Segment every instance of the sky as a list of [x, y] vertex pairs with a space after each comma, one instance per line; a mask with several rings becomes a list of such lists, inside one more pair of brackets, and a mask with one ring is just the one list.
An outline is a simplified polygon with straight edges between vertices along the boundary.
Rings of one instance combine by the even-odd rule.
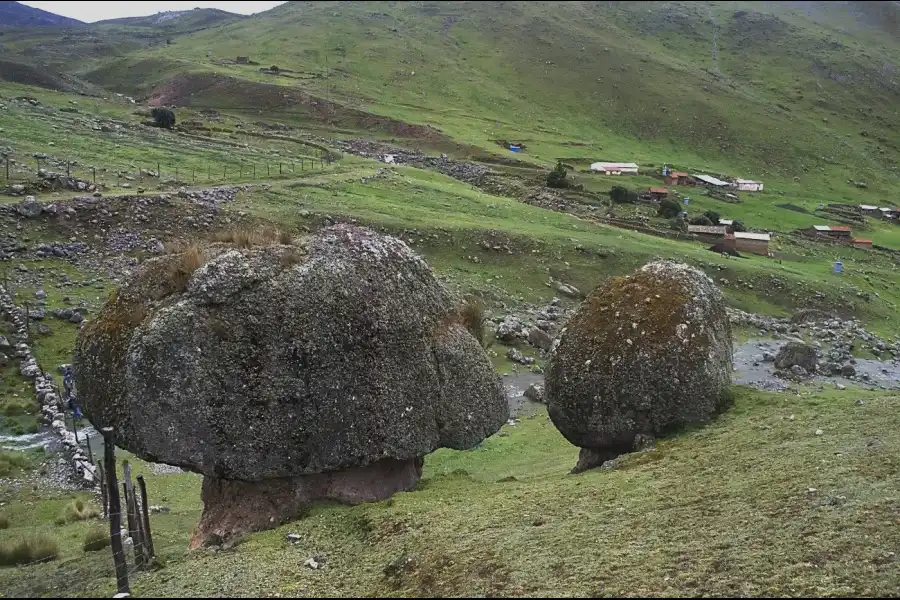
[[181, 1], [26, 1], [22, 4], [86, 22], [92, 22], [109, 19], [152, 15], [160, 12], [190, 10], [196, 7], [205, 8], [215, 8], [239, 14], [251, 14], [268, 10], [282, 3], [277, 1], [227, 1], [211, 2]]

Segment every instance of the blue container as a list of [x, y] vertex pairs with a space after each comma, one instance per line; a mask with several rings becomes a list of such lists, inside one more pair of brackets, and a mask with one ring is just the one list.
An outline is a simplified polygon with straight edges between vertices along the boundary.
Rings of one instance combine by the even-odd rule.
[[520, 152], [521, 148], [516, 146], [510, 146], [509, 150], [516, 153]]
[[833, 270], [835, 273], [842, 273], [843, 269], [843, 263], [840, 261], [838, 261], [834, 263]]

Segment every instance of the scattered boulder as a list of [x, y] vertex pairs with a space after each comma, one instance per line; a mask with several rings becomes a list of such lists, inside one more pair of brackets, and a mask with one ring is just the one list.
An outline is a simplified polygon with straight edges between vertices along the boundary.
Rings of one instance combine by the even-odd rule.
[[581, 296], [580, 291], [575, 287], [571, 285], [562, 283], [557, 283], [556, 289], [559, 293], [572, 298], [577, 298]]
[[536, 384], [531, 384], [525, 391], [523, 395], [530, 400], [534, 402], [540, 403], [544, 403], [544, 387], [540, 385]]
[[337, 224], [292, 245], [274, 244], [245, 250], [213, 245], [201, 253], [170, 254], [148, 260], [79, 332], [72, 364], [84, 411], [96, 428], [115, 427], [118, 445], [147, 460], [174, 465], [203, 474], [204, 511], [191, 543], [192, 548], [223, 543], [245, 532], [270, 528], [297, 517], [309, 503], [326, 499], [352, 503], [380, 500], [413, 487], [421, 475], [423, 456], [438, 448], [469, 449], [499, 430], [510, 414], [502, 383], [480, 345], [461, 321], [458, 307], [425, 262], [400, 240], [362, 228]]
[[548, 333], [537, 327], [533, 327], [529, 329], [527, 339], [531, 345], [542, 350], [549, 350], [552, 344], [552, 338]]
[[506, 357], [510, 360], [524, 365], [528, 365], [534, 362], [535, 358], [524, 356], [521, 351], [516, 348], [511, 348], [506, 352]]
[[706, 274], [685, 264], [665, 260], [649, 263], [629, 277], [611, 278], [592, 293], [576, 311], [560, 334], [549, 358], [545, 394], [551, 421], [569, 441], [583, 450], [574, 472], [596, 467], [621, 454], [632, 451], [639, 436], [656, 436], [684, 424], [706, 422], [728, 405], [732, 366], [732, 335], [723, 295]]
[[802, 366], [798, 364], [794, 364], [790, 368], [791, 373], [796, 376], [802, 378], [808, 377], [810, 372]]
[[841, 367], [840, 374], [844, 377], [850, 378], [855, 376], [856, 372], [855, 367], [851, 364], [846, 364]]
[[516, 317], [512, 315], [507, 315], [499, 325], [496, 330], [496, 336], [499, 340], [507, 343], [512, 342], [521, 337], [524, 327], [521, 321]]
[[16, 212], [22, 216], [28, 218], [34, 218], [40, 216], [43, 209], [42, 205], [34, 196], [28, 195], [16, 207]]
[[775, 358], [775, 367], [779, 369], [789, 369], [796, 365], [803, 367], [807, 372], [812, 373], [816, 371], [817, 357], [815, 348], [803, 342], [790, 342], [781, 347]]

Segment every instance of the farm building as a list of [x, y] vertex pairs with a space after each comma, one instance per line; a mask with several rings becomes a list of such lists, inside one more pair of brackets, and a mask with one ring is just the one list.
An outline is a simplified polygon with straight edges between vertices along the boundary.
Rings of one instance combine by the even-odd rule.
[[237, 56], [236, 59], [236, 63], [239, 64], [249, 64], [249, 57], [245, 56]]
[[730, 184], [727, 182], [711, 176], [703, 174], [695, 175], [694, 174], [693, 178], [703, 185], [707, 185], [715, 188], [719, 188], [730, 187]]
[[764, 183], [755, 181], [743, 179], [735, 179], [731, 186], [739, 191], [763, 191]]
[[849, 226], [838, 226], [816, 225], [811, 229], [806, 231], [806, 232], [815, 236], [819, 236], [831, 238], [837, 241], [842, 241], [846, 242], [850, 241], [852, 231]]
[[725, 226], [688, 225], [688, 233], [696, 236], [705, 241], [718, 242], [724, 239], [727, 232]]
[[664, 187], [649, 187], [647, 194], [651, 200], [659, 201], [668, 197], [669, 191]]
[[900, 218], [900, 208], [895, 208], [883, 207], [879, 209], [882, 218], [891, 220]]
[[590, 165], [590, 170], [609, 175], [634, 174], [638, 174], [639, 168], [637, 164], [633, 163], [599, 162], [595, 162]]
[[769, 247], [770, 235], [766, 233], [736, 232], [728, 236], [733, 239], [734, 249], [740, 252], [746, 252], [756, 254], [763, 256], [768, 256], [769, 252]]
[[853, 247], [867, 250], [871, 250], [873, 246], [873, 241], [869, 239], [853, 238], [852, 243]]
[[731, 219], [726, 219], [720, 218], [719, 220], [719, 224], [728, 227], [732, 226], [734, 221]]
[[689, 174], [685, 172], [677, 172], [673, 171], [667, 173], [664, 178], [665, 183], [668, 185], [689, 185], [693, 183]]

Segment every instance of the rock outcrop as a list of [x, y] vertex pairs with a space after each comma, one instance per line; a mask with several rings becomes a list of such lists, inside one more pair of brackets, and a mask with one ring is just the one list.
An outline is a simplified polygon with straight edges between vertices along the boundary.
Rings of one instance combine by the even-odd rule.
[[322, 498], [351, 502], [380, 499], [416, 484], [423, 456], [438, 448], [468, 449], [498, 430], [508, 418], [508, 407], [500, 381], [480, 345], [462, 323], [457, 309], [426, 263], [399, 240], [361, 228], [339, 225], [292, 245], [275, 244], [249, 249], [218, 246], [150, 259], [134, 280], [113, 294], [96, 319], [85, 324], [77, 341], [73, 366], [86, 413], [96, 427], [114, 426], [119, 445], [147, 460], [174, 465], [204, 474], [205, 511], [191, 546], [229, 539], [240, 532], [271, 527], [296, 516], [304, 504]]
[[657, 261], [648, 264], [629, 277], [612, 278], [593, 292], [576, 311], [554, 344], [547, 370], [545, 396], [551, 421], [570, 442], [583, 449], [575, 472], [593, 467], [635, 448], [635, 440], [665, 433], [681, 425], [707, 421], [727, 405], [732, 366], [732, 337], [723, 294], [704, 273], [686, 265], [669, 261]]

